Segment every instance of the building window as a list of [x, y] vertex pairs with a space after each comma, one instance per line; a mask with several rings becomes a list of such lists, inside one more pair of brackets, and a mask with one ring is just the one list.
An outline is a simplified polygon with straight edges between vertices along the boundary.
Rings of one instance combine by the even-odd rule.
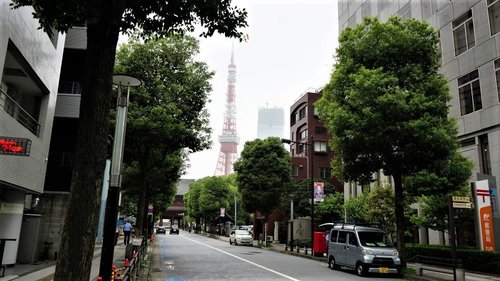
[[305, 130], [300, 131], [299, 139], [302, 140], [302, 139], [306, 139], [307, 137], [307, 129], [303, 129]]
[[490, 159], [488, 135], [486, 134], [484, 135], [479, 136], [479, 144], [481, 160], [482, 165], [481, 170], [482, 168], [482, 173], [486, 174], [491, 175], [491, 164]]
[[294, 112], [292, 115], [291, 113], [290, 120], [291, 125], [294, 125], [296, 122], [296, 115]]
[[480, 87], [478, 69], [472, 72], [459, 78], [458, 79], [458, 83], [460, 104], [461, 114], [462, 116], [478, 110], [482, 109], [482, 105]]
[[328, 167], [321, 167], [320, 170], [320, 178], [325, 179], [330, 179], [331, 177], [331, 169]]
[[475, 139], [473, 136], [472, 138], [464, 139], [466, 140], [461, 140], [459, 143], [462, 148], [475, 145], [476, 143], [475, 144]]
[[490, 27], [491, 35], [493, 35], [499, 32], [500, 30], [500, 1], [498, 0], [489, 0], [487, 1], [488, 7], [488, 11]]
[[499, 103], [500, 101], [500, 59], [496, 59], [494, 63], [495, 69], [496, 78], [497, 88], [497, 92]]
[[305, 116], [306, 118], [306, 113], [307, 107], [304, 107], [300, 109], [299, 112], [299, 120], [304, 118]]
[[315, 127], [315, 134], [319, 135], [326, 134], [327, 132], [326, 128], [324, 127]]
[[469, 49], [473, 47], [475, 44], [474, 32], [472, 14], [472, 10], [470, 10], [463, 15], [452, 22], [452, 26], [454, 39], [455, 49], [455, 55], [457, 56]]
[[299, 144], [298, 145], [297, 153], [299, 154], [303, 154], [306, 153], [307, 148], [306, 145], [307, 144], [301, 143]]
[[314, 151], [317, 152], [327, 152], [327, 142], [325, 141], [315, 141], [314, 144]]
[[299, 167], [296, 165], [292, 165], [291, 176], [296, 177], [299, 175]]

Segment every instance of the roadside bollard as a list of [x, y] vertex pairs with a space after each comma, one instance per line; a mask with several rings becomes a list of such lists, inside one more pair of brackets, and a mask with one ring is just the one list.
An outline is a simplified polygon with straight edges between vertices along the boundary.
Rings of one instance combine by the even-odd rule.
[[115, 265], [113, 265], [112, 268], [111, 281], [114, 281], [115, 279], [116, 271], [117, 269]]
[[129, 261], [127, 257], [124, 262], [124, 266], [126, 267], [129, 266]]

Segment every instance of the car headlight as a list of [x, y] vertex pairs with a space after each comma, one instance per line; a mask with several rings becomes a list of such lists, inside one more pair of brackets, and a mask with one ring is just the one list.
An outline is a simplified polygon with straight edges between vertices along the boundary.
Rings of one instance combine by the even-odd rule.
[[398, 251], [396, 250], [394, 251], [393, 252], [393, 256], [394, 256], [398, 257], [399, 255]]
[[363, 255], [373, 255], [373, 251], [371, 250], [363, 249], [362, 252]]

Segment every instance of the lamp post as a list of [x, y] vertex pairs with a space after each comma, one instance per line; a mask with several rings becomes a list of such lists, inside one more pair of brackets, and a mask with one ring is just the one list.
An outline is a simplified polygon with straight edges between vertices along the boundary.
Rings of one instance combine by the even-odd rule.
[[[118, 91], [116, 121], [113, 146], [108, 196], [106, 202], [103, 243], [100, 263], [99, 274], [105, 281], [110, 281], [112, 268], [116, 235], [116, 227], [118, 212], [118, 206], [120, 194], [121, 180], [121, 169], [122, 165], [125, 136], [127, 117], [127, 108], [129, 100], [130, 87], [140, 86], [141, 81], [133, 77], [125, 75], [113, 75], [113, 83], [118, 85]], [[126, 95], [122, 95], [122, 86], [126, 86], [127, 90]]]
[[[310, 192], [311, 196], [310, 201], [311, 199], [311, 252], [314, 256], [313, 248], [314, 242], [314, 172], [313, 165], [314, 161], [313, 160], [314, 146], [313, 135], [311, 135], [310, 140], [306, 142], [302, 142], [294, 141], [287, 139], [281, 139], [282, 143], [293, 144], [303, 144], [309, 147], [309, 156], [308, 158], [309, 162], [308, 167], [309, 167], [308, 171], [308, 175], [311, 180]], [[291, 241], [291, 245], [293, 249], [293, 216], [292, 219], [292, 225], [291, 232], [292, 230]], [[293, 201], [292, 204], [293, 207]]]

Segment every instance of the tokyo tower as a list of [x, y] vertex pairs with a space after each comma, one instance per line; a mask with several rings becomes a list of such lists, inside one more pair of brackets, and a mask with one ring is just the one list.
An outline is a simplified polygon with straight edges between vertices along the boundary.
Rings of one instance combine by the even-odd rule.
[[233, 171], [233, 165], [237, 159], [237, 146], [239, 142], [239, 138], [236, 131], [236, 117], [235, 94], [236, 71], [236, 67], [234, 63], [234, 50], [231, 51], [231, 60], [228, 66], [228, 86], [226, 96], [226, 104], [225, 108], [223, 130], [221, 135], [219, 135], [220, 150], [215, 174], [216, 176], [223, 175], [230, 175]]

